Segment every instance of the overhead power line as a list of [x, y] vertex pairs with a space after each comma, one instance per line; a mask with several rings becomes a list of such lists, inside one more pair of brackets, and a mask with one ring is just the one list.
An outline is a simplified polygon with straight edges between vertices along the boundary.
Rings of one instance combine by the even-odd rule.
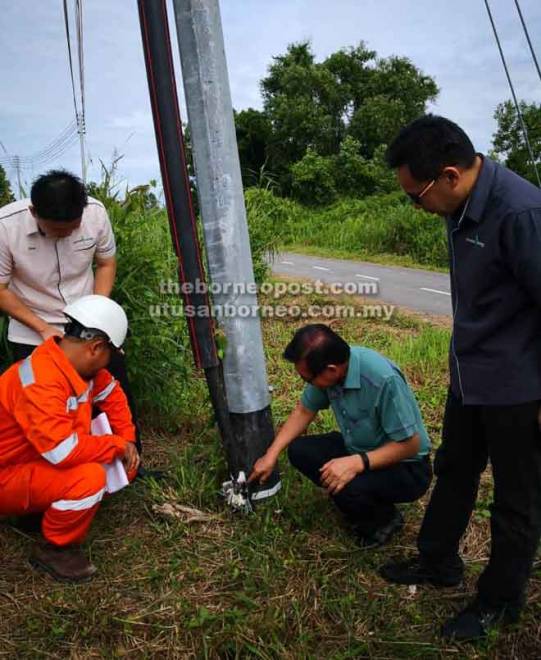
[[28, 156], [22, 156], [8, 153], [4, 148], [5, 153], [0, 156], [0, 165], [11, 167], [18, 167], [22, 169], [32, 169], [62, 155], [77, 139], [77, 125], [74, 120], [67, 125], [55, 139], [40, 151]]
[[541, 69], [537, 59], [536, 54], [531, 41], [529, 33], [520, 6], [519, 1], [515, 0], [515, 3], [524, 32], [527, 40], [532, 57], [535, 66], [537, 71], [538, 76], [541, 82]]
[[86, 167], [85, 146], [86, 124], [85, 92], [84, 75], [84, 56], [83, 33], [83, 7], [82, 0], [74, 0], [75, 8], [75, 35], [77, 50], [77, 59], [79, 88], [77, 92], [76, 87], [73, 57], [71, 43], [72, 41], [70, 31], [70, 16], [68, 6], [68, 0], [63, 0], [64, 21], [67, 45], [72, 92], [75, 116], [80, 144], [82, 180], [86, 181]]
[[511, 92], [523, 134], [526, 144], [530, 160], [534, 170], [538, 186], [541, 187], [541, 181], [533, 152], [529, 138], [528, 132], [518, 100], [515, 91], [501, 44], [497, 30], [489, 4], [488, 0], [484, 0], [487, 11], [492, 28], [505, 72]]

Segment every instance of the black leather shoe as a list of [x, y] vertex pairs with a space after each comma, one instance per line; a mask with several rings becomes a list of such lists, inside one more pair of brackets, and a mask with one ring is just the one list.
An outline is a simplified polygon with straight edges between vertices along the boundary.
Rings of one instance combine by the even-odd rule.
[[505, 624], [515, 623], [519, 620], [519, 615], [518, 611], [510, 611], [505, 608], [501, 609], [493, 609], [482, 606], [478, 601], [475, 601], [454, 617], [448, 620], [442, 627], [441, 634], [444, 639], [451, 641], [472, 641], [483, 640], [491, 630]]
[[463, 576], [463, 570], [458, 568], [452, 571], [440, 572], [431, 567], [427, 566], [419, 555], [405, 560], [391, 562], [381, 567], [379, 572], [381, 576], [389, 582], [406, 585], [413, 585], [430, 584], [437, 587], [452, 587], [457, 586], [462, 582]]
[[402, 515], [397, 509], [391, 520], [385, 525], [377, 529], [373, 532], [369, 534], [365, 534], [357, 532], [357, 544], [363, 548], [375, 548], [387, 544], [395, 534], [397, 534], [402, 528], [404, 524], [404, 520]]

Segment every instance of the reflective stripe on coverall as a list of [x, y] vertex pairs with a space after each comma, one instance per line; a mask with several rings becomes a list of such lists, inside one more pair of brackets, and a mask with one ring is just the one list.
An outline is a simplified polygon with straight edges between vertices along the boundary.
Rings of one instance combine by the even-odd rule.
[[[102, 465], [124, 455], [126, 443], [135, 441], [135, 432], [126, 398], [120, 387], [106, 370], [101, 370], [89, 384], [80, 377], [52, 337], [38, 347], [29, 358], [10, 367], [0, 378], [0, 515], [17, 515], [34, 512], [44, 512], [42, 531], [45, 539], [57, 545], [79, 543], [84, 539], [104, 493], [105, 473]], [[90, 425], [93, 405], [106, 413], [114, 435], [90, 436]]]

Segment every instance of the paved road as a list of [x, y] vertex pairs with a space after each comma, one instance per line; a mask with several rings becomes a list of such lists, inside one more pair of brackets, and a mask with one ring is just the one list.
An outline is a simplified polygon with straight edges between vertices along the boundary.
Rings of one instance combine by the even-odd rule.
[[361, 291], [368, 293], [371, 299], [377, 300], [429, 314], [448, 315], [452, 314], [449, 281], [449, 274], [402, 267], [383, 266], [367, 262], [332, 259], [284, 252], [276, 256], [272, 266], [273, 273], [290, 277], [308, 278], [329, 283], [339, 282], [344, 283], [349, 282], [362, 283]]

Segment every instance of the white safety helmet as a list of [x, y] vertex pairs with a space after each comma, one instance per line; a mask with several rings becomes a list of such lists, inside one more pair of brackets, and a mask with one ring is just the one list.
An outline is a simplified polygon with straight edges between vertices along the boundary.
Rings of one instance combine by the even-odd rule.
[[127, 317], [122, 307], [117, 303], [105, 296], [99, 295], [87, 295], [80, 298], [66, 307], [63, 311], [67, 317], [77, 322], [85, 328], [97, 330], [105, 334], [116, 348], [120, 348], [124, 342], [128, 331], [128, 322]]

